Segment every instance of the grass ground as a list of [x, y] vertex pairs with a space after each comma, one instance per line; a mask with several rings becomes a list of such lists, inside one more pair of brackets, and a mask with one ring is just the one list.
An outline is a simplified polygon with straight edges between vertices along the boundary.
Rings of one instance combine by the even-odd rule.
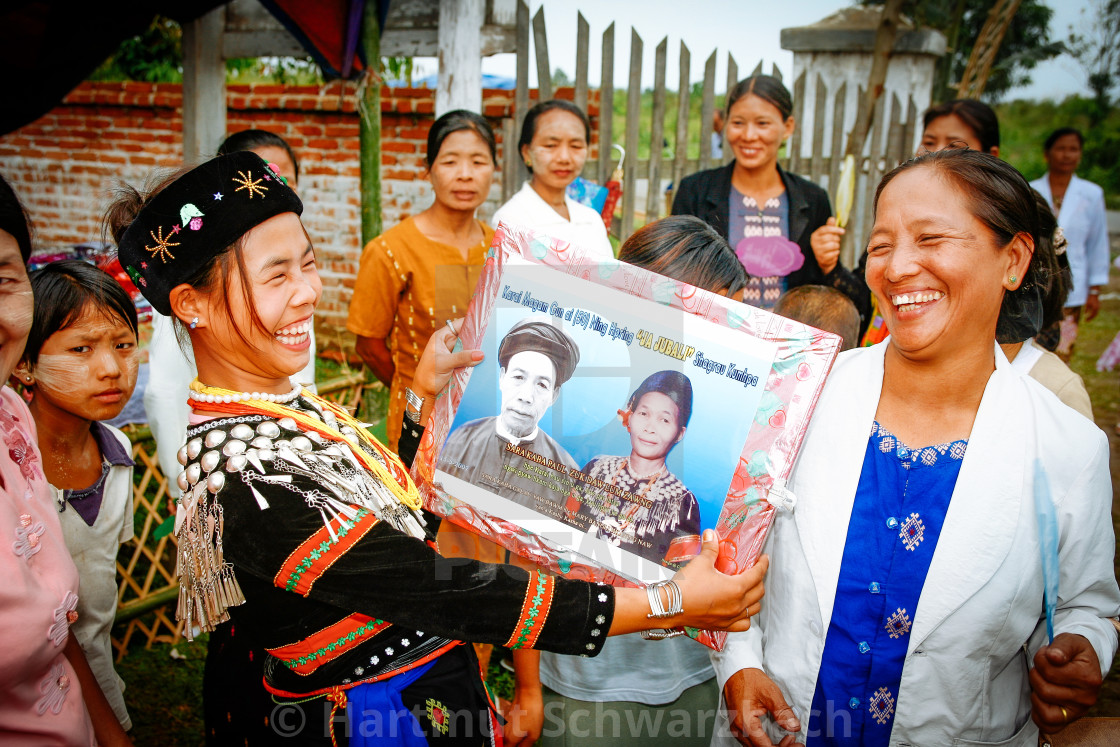
[[[125, 695], [133, 722], [132, 738], [136, 745], [158, 744], [167, 747], [195, 747], [203, 743], [201, 684], [206, 645], [204, 635], [192, 643], [182, 641], [176, 645], [155, 645], [151, 650], [133, 649], [118, 666], [118, 672], [128, 685]], [[1071, 365], [1084, 379], [1093, 402], [1096, 421], [1113, 444], [1111, 470], [1114, 488], [1113, 523], [1120, 537], [1120, 509], [1114, 500], [1120, 493], [1120, 439], [1114, 429], [1120, 419], [1120, 371], [1097, 372], [1094, 363], [1120, 328], [1120, 273], [1114, 271], [1111, 284], [1102, 298], [1102, 312], [1092, 322], [1082, 325], [1079, 341]], [[1120, 717], [1120, 663], [1116, 663], [1106, 680], [1097, 705], [1089, 715]], [[512, 690], [512, 676], [496, 664], [501, 657], [495, 651], [488, 681], [499, 696], [509, 698]], [[338, 369], [324, 369], [324, 373], [335, 373]]]
[[[1095, 367], [1096, 360], [1120, 329], [1120, 276], [1114, 267], [1109, 287], [1102, 297], [1102, 311], [1095, 320], [1083, 326], [1071, 365], [1084, 379], [1093, 403], [1095, 420], [1108, 436], [1112, 446], [1110, 467], [1113, 483], [1113, 530], [1120, 536], [1120, 503], [1116, 500], [1120, 494], [1120, 438], [1115, 431], [1120, 419], [1120, 371], [1098, 372]], [[1120, 656], [1105, 681], [1098, 703], [1089, 715], [1120, 717]], [[1114, 255], [1120, 248], [1120, 240], [1113, 236]], [[1116, 557], [1118, 574], [1120, 578], [1120, 553]]]

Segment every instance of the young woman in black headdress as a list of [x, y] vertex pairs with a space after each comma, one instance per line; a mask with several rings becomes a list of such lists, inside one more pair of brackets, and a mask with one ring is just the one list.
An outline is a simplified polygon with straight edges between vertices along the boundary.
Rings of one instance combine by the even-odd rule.
[[[467, 744], [490, 744], [497, 725], [467, 639], [594, 656], [608, 635], [666, 626], [743, 629], [757, 610], [767, 563], [733, 578], [714, 571], [717, 544], [711, 535], [703, 553], [652, 598], [675, 607], [667, 617], [651, 621], [647, 592], [557, 578], [508, 566], [440, 558], [431, 545], [436, 520], [424, 511], [405, 466], [344, 410], [289, 382], [307, 360], [309, 320], [321, 293], [313, 247], [299, 219], [303, 204], [259, 156], [243, 151], [214, 159], [144, 195], [127, 191], [109, 212], [122, 264], [154, 307], [188, 327], [199, 373], [189, 393], [194, 416], [181, 454], [182, 509], [178, 528], [180, 613], [189, 635], [231, 617], [268, 652], [264, 682], [278, 704], [270, 722], [274, 741], [322, 744], [348, 733], [351, 745], [375, 736], [408, 745], [436, 738]], [[408, 412], [400, 450], [413, 454], [432, 400], [454, 368], [481, 360], [478, 351], [451, 352], [455, 335], [447, 328], [434, 335], [414, 379], [419, 412]], [[349, 721], [339, 727], [332, 717], [343, 707]]]

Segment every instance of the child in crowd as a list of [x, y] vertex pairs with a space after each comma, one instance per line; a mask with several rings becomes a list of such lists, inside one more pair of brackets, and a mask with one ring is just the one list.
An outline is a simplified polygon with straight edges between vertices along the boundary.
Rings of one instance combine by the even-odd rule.
[[842, 338], [841, 352], [854, 348], [858, 344], [860, 329], [860, 317], [855, 305], [845, 294], [826, 286], [808, 285], [791, 289], [783, 294], [774, 309], [774, 313], [838, 335]]
[[32, 394], [30, 409], [36, 423], [44, 469], [68, 549], [78, 569], [80, 584], [75, 617], [70, 624], [108, 701], [124, 730], [131, 727], [123, 696], [124, 684], [114, 671], [110, 631], [117, 608], [116, 559], [120, 544], [133, 538], [132, 462], [130, 442], [121, 432], [101, 422], [117, 416], [133, 393], [138, 370], [137, 315], [130, 297], [109, 274], [81, 260], [64, 260], [49, 265], [31, 274], [34, 303], [32, 325], [24, 355], [16, 370], [18, 379]]

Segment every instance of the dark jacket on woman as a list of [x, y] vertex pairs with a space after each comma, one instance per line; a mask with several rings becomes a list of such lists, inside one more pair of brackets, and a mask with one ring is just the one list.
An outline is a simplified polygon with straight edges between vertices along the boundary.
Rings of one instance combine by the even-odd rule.
[[[864, 319], [869, 312], [869, 305], [864, 284], [840, 262], [829, 274], [823, 273], [811, 248], [810, 239], [813, 231], [825, 224], [832, 213], [828, 195], [823, 188], [806, 179], [778, 168], [778, 172], [786, 191], [789, 213], [789, 239], [799, 245], [805, 261], [801, 268], [787, 276], [788, 288], [812, 284], [831, 286], [845, 293], [853, 302]], [[734, 161], [726, 166], [695, 173], [683, 179], [673, 201], [672, 215], [692, 215], [705, 221], [724, 237], [729, 239], [729, 207]]]

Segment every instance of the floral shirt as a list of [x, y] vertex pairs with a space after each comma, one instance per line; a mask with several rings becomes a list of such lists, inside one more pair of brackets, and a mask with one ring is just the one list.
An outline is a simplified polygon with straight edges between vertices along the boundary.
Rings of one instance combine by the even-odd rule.
[[0, 573], [5, 581], [0, 586], [0, 673], [0, 743], [10, 746], [69, 745], [93, 745], [95, 739], [77, 678], [63, 651], [73, 623], [77, 620], [78, 574], [63, 539], [57, 511], [50, 497], [37, 445], [35, 426], [28, 409], [16, 393], [6, 387], [0, 390]]

